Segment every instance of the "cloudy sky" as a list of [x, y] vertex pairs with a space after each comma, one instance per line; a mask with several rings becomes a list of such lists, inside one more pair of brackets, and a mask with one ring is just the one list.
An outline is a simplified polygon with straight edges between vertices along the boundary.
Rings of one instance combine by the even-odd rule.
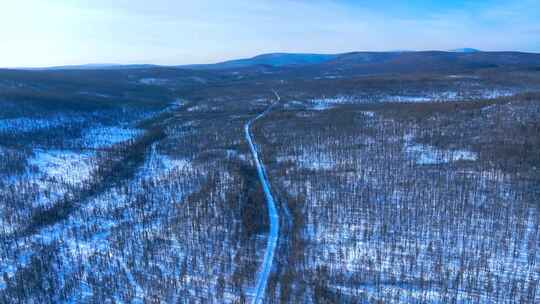
[[151, 63], [168, 65], [194, 63], [205, 63], [271, 52], [304, 52], [331, 53], [366, 50], [370, 51], [448, 49], [471, 47], [486, 50], [512, 50], [540, 52], [540, 0], [474, 0], [431, 1], [413, 0], [404, 1], [324, 0], [152, 0], [2, 0], [0, 12], [0, 67], [42, 66], [90, 63]]

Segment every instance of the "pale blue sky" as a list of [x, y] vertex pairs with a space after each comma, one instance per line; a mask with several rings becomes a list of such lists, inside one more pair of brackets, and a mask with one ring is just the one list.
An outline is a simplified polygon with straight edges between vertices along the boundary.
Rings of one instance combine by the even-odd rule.
[[325, 0], [229, 0], [225, 1], [203, 0], [192, 1], [166, 0], [4, 0], [0, 7], [0, 36], [3, 41], [0, 50], [0, 67], [45, 66], [90, 63], [151, 63], [168, 65], [212, 62], [270, 52], [305, 52], [332, 53], [352, 51], [362, 51], [447, 49], [471, 47], [487, 50], [514, 50], [540, 52], [540, 0], [509, 1], [505, 0], [401, 1]]

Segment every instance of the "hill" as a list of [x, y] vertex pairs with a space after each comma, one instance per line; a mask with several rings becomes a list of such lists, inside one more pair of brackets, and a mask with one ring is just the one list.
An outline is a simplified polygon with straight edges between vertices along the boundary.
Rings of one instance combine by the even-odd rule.
[[336, 58], [340, 55], [326, 54], [311, 54], [289, 53], [272, 53], [268, 54], [263, 54], [251, 58], [234, 60], [227, 61], [214, 64], [202, 64], [178, 66], [182, 68], [197, 69], [226, 69], [243, 68], [262, 65], [277, 67], [292, 66], [300, 66], [324, 63]]

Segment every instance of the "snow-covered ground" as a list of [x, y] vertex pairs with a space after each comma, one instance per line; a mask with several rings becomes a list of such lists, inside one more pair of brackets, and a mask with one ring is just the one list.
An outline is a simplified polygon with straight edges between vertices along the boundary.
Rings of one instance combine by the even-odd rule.
[[90, 177], [93, 167], [92, 157], [95, 155], [91, 152], [86, 152], [63, 150], [40, 150], [34, 150], [33, 157], [28, 159], [28, 163], [32, 166], [36, 168], [40, 179], [62, 181], [74, 185], [83, 183]]
[[441, 164], [458, 161], [473, 161], [477, 160], [477, 154], [473, 152], [464, 150], [443, 150], [427, 145], [415, 144], [406, 147], [406, 152], [416, 159], [416, 163], [420, 165], [426, 165]]
[[113, 127], [97, 127], [86, 130], [83, 135], [82, 142], [83, 146], [89, 148], [102, 148], [109, 147], [116, 144], [130, 140], [134, 139], [138, 136], [142, 135], [144, 131], [135, 129], [116, 127], [112, 126]]
[[371, 111], [362, 111], [361, 113], [366, 116], [371, 118], [375, 117], [376, 113], [375, 115], [375, 112]]
[[45, 129], [53, 128], [64, 125], [78, 123], [83, 122], [83, 119], [81, 117], [65, 115], [56, 115], [51, 117], [43, 118], [22, 117], [16, 118], [4, 119], [0, 119], [0, 133], [8, 132], [19, 133], [30, 132]]
[[139, 81], [139, 83], [146, 85], [156, 85], [160, 86], [162, 85], [166, 85], [169, 81], [168, 79], [158, 78], [141, 78]]
[[[308, 100], [308, 105], [309, 109], [318, 110], [326, 110], [334, 107], [338, 105], [348, 104], [363, 103], [391, 102], [404, 103], [418, 103], [441, 102], [455, 102], [481, 100], [512, 96], [520, 92], [516, 90], [494, 88], [492, 89], [458, 90], [437, 91], [429, 92], [429, 91], [412, 94], [377, 94], [353, 96], [343, 96], [316, 98]], [[294, 106], [289, 101], [289, 107]]]
[[22, 173], [10, 176], [9, 180], [12, 187], [24, 185], [25, 192], [20, 194], [30, 195], [32, 193], [33, 200], [28, 202], [34, 207], [47, 207], [54, 203], [68, 193], [69, 189], [81, 187], [91, 178], [96, 165], [95, 153], [67, 150], [51, 150], [35, 149], [27, 161], [28, 165], [27, 169]]
[[464, 150], [447, 150], [439, 149], [433, 146], [415, 143], [410, 135], [405, 137], [404, 152], [414, 159], [417, 165], [433, 165], [459, 161], [477, 161], [478, 156], [475, 152]]
[[206, 105], [195, 105], [190, 107], [186, 110], [189, 112], [197, 112], [206, 111], [210, 109], [210, 107]]
[[[263, 164], [259, 155], [259, 150], [254, 141], [251, 129], [252, 123], [265, 116], [272, 108], [272, 105], [269, 108], [256, 117], [246, 123], [244, 127], [245, 136], [250, 148], [251, 153], [255, 163], [259, 179], [264, 192], [265, 197], [268, 210], [268, 214], [270, 225], [270, 231], [268, 232], [267, 243], [263, 261], [257, 276], [253, 299], [253, 304], [258, 304], [263, 302], [273, 264], [280, 231], [279, 225], [280, 223], [280, 219], [276, 203], [270, 187], [270, 181], [268, 178], [264, 164]], [[281, 98], [278, 93], [274, 91], [278, 103]]]
[[95, 92], [82, 91], [78, 94], [92, 96], [103, 98], [111, 98], [112, 96], [108, 94], [106, 94]]
[[[9, 258], [0, 258], [0, 291], [7, 287], [3, 278], [12, 278], [19, 271], [29, 265], [32, 255], [40, 255], [37, 248], [52, 246], [56, 249], [54, 265], [59, 272], [50, 274], [61, 281], [60, 288], [70, 288], [72, 293], [67, 303], [85, 301], [96, 293], [95, 284], [83, 284], [85, 280], [79, 282], [83, 285], [73, 288], [66, 283], [74, 276], [88, 278], [98, 274], [103, 276], [112, 275], [119, 280], [125, 280], [123, 289], [134, 288], [135, 296], [131, 303], [142, 303], [148, 289], [140, 286], [140, 275], [147, 272], [144, 265], [136, 261], [142, 258], [142, 250], [123, 252], [118, 248], [118, 234], [129, 227], [131, 235], [150, 235], [155, 228], [155, 238], [163, 238], [162, 229], [170, 209], [182, 202], [186, 195], [197, 190], [196, 185], [189, 185], [180, 176], [196, 176], [200, 173], [187, 158], [177, 160], [159, 153], [155, 143], [144, 163], [131, 179], [107, 190], [81, 203], [81, 208], [74, 212], [66, 219], [39, 230], [25, 241], [25, 246], [14, 246], [9, 249]], [[61, 181], [74, 185], [84, 182], [92, 172], [92, 159], [93, 153], [76, 151], [36, 150], [29, 160], [32, 170], [27, 178], [40, 183], [47, 190], [54, 191], [54, 186]], [[137, 214], [139, 199], [142, 195], [150, 199], [153, 207], [145, 212], [165, 214], [152, 217], [152, 222], [144, 222]], [[176, 239], [173, 245], [161, 249], [167, 252], [166, 258], [177, 259], [185, 255]], [[161, 267], [163, 273], [172, 276], [180, 276], [178, 265], [173, 268]], [[117, 301], [122, 302], [120, 295], [116, 295]], [[143, 244], [132, 244], [141, 248]], [[173, 259], [166, 263], [174, 263]], [[59, 191], [66, 188], [59, 187]]]
[[[311, 127], [316, 120], [333, 121], [347, 114], [348, 108], [342, 113], [337, 111], [318, 112], [312, 111], [310, 116], [290, 116], [264, 131], [276, 152], [270, 156], [275, 165], [274, 176], [278, 176], [280, 188], [286, 190], [296, 209], [295, 215], [302, 217], [301, 255], [297, 264], [289, 262], [288, 267], [295, 267], [299, 278], [293, 285], [307, 282], [308, 289], [320, 283], [319, 270], [326, 269], [325, 287], [350, 300], [363, 303], [446, 303], [455, 298], [458, 303], [496, 303], [512, 297], [527, 297], [526, 288], [535, 289], [540, 278], [535, 266], [540, 260], [538, 253], [538, 207], [530, 197], [534, 187], [524, 187], [513, 175], [491, 167], [484, 154], [467, 149], [470, 145], [460, 137], [442, 137], [444, 142], [453, 149], [445, 149], [415, 142], [415, 136], [432, 134], [413, 119], [405, 123], [371, 111], [362, 111], [358, 126], [344, 126], [336, 122], [334, 134]], [[482, 118], [487, 125], [486, 112], [504, 113], [512, 121], [528, 121], [516, 113], [528, 113], [532, 108], [523, 109], [499, 107], [482, 111]], [[440, 124], [455, 123], [455, 128], [460, 131], [456, 116], [450, 116]], [[458, 112], [463, 122], [469, 122], [469, 115]], [[305, 302], [312, 300], [308, 291]], [[512, 293], [506, 286], [516, 287]], [[538, 296], [533, 295], [528, 297], [537, 301]], [[477, 108], [471, 115], [479, 116]], [[525, 289], [516, 288], [522, 283]]]
[[312, 151], [314, 153], [303, 153], [294, 157], [290, 156], [285, 156], [277, 157], [277, 161], [281, 163], [286, 162], [291, 162], [296, 164], [300, 168], [311, 170], [328, 170], [332, 169], [336, 167], [336, 162], [329, 153]]
[[322, 111], [323, 110], [329, 109], [336, 105], [343, 104], [352, 103], [353, 101], [354, 100], [350, 97], [346, 96], [336, 96], [338, 97], [328, 98], [323, 98], [313, 99], [309, 101], [309, 103], [310, 109]]
[[462, 101], [486, 99], [493, 99], [515, 95], [517, 92], [512, 90], [502, 89], [480, 89], [482, 90], [462, 91], [452, 91], [432, 92], [428, 92], [418, 95], [393, 95], [383, 96], [379, 99], [384, 102], [398, 102], [411, 103], [434, 102]]
[[162, 178], [167, 174], [174, 170], [194, 171], [193, 165], [190, 160], [186, 159], [174, 159], [166, 155], [160, 154], [157, 150], [157, 145], [155, 142], [151, 147], [149, 155], [137, 173], [138, 178], [152, 178], [156, 179]]

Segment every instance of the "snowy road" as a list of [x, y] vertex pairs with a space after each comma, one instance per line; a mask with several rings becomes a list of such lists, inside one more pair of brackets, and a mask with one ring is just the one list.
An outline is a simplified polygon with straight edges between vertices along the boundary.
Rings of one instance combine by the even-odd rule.
[[[268, 211], [270, 222], [270, 228], [264, 259], [257, 277], [257, 281], [254, 294], [253, 303], [258, 304], [263, 300], [268, 280], [272, 267], [279, 234], [279, 216], [274, 198], [271, 192], [271, 189], [264, 165], [260, 159], [256, 146], [253, 140], [253, 135], [251, 131], [251, 125], [257, 120], [263, 117], [272, 109], [273, 105], [271, 105], [263, 112], [253, 119], [246, 123], [245, 128], [245, 136], [256, 164], [258, 175], [262, 185], [268, 207]], [[279, 94], [275, 91], [273, 91], [278, 103], [281, 99]]]

